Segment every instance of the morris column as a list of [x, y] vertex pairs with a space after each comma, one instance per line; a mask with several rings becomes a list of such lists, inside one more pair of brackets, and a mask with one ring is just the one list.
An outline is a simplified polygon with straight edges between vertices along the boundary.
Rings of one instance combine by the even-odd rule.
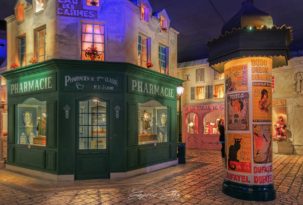
[[223, 192], [233, 197], [247, 200], [266, 201], [275, 199], [275, 191], [273, 183], [272, 168], [272, 90], [271, 84], [272, 80], [271, 72], [273, 68], [287, 64], [288, 54], [288, 46], [291, 40], [291, 29], [285, 26], [280, 27], [274, 26], [272, 17], [268, 14], [254, 7], [252, 0], [247, 0], [242, 3], [240, 11], [229, 21], [223, 27], [221, 36], [209, 42], [208, 46], [210, 51], [209, 62], [214, 69], [220, 72], [224, 72], [225, 78], [225, 94], [226, 162], [226, 174], [223, 186]]

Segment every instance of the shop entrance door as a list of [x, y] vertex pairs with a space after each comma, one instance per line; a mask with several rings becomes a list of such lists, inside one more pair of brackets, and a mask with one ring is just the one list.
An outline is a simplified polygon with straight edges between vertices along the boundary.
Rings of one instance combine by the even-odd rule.
[[82, 100], [78, 101], [77, 123], [76, 130], [77, 136], [76, 143], [77, 147], [76, 152], [76, 162], [75, 179], [86, 179], [105, 178], [109, 178], [110, 166], [109, 162], [109, 158], [108, 129], [108, 106], [107, 102], [100, 99], [94, 99], [90, 99]]

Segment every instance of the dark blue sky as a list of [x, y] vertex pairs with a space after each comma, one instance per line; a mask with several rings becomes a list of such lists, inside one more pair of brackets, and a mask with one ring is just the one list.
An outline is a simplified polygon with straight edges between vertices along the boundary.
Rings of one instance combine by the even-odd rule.
[[[165, 8], [172, 20], [172, 26], [180, 32], [179, 39], [179, 62], [187, 61], [197, 59], [204, 58], [208, 56], [206, 44], [209, 40], [219, 35], [224, 22], [229, 20], [240, 8], [242, 0], [160, 0], [150, 0], [154, 10], [155, 11]], [[276, 25], [281, 25], [285, 24], [293, 27], [294, 33], [294, 41], [291, 46], [292, 50], [303, 49], [303, 0], [254, 0], [255, 4], [258, 8], [271, 14]], [[2, 19], [13, 12], [14, 0], [0, 0], [0, 18]], [[212, 6], [213, 3], [218, 12], [216, 12]]]

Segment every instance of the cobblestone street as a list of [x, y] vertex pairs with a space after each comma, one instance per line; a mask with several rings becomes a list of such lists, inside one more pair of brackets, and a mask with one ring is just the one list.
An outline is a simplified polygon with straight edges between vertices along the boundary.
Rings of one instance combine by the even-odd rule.
[[51, 204], [55, 205], [68, 204], [155, 204], [209, 204], [213, 205], [226, 204], [279, 204], [283, 205], [292, 204], [303, 204], [303, 168], [302, 164], [303, 160], [303, 156], [274, 155], [274, 182], [277, 193], [277, 197], [275, 201], [263, 203], [238, 200], [225, 195], [221, 191], [224, 173], [220, 153], [216, 151], [204, 151], [190, 150], [188, 153], [187, 165], [181, 165], [152, 173], [135, 177], [124, 180], [91, 180], [59, 183], [35, 179], [3, 170], [0, 171], [0, 205], [9, 205], [18, 204], [22, 205], [33, 204]]

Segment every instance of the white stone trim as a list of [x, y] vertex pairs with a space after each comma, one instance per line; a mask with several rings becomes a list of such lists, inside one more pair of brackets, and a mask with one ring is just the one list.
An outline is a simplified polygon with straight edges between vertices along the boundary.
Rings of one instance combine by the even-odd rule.
[[18, 173], [24, 174], [29, 176], [44, 179], [54, 181], [74, 181], [74, 175], [58, 175], [44, 172], [40, 171], [34, 170], [29, 169], [15, 166], [6, 164], [6, 170], [12, 171]]
[[110, 173], [110, 179], [119, 179], [128, 178], [134, 176], [151, 172], [162, 169], [177, 165], [178, 164], [178, 160], [172, 160], [174, 161], [170, 161], [154, 165], [138, 169], [126, 172], [116, 172]]

